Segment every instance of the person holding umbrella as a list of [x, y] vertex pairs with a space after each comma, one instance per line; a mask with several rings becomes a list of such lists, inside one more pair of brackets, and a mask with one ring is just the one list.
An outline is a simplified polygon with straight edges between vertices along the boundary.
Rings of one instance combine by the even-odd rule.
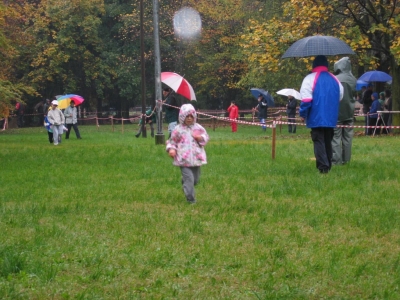
[[232, 132], [237, 132], [237, 122], [234, 122], [237, 120], [238, 116], [238, 108], [235, 103], [235, 101], [231, 101], [231, 105], [229, 106], [227, 110], [229, 114], [229, 118], [232, 120], [234, 120], [231, 124]]
[[166, 120], [168, 124], [169, 139], [171, 137], [171, 133], [174, 129], [178, 122], [179, 113], [179, 109], [177, 101], [170, 88], [167, 87], [163, 89], [163, 95], [165, 99], [164, 99], [163, 103], [167, 104], [165, 107], [166, 114], [165, 115]]
[[258, 113], [258, 117], [262, 126], [262, 130], [265, 131], [266, 131], [266, 127], [267, 128], [265, 124], [266, 124], [267, 112], [268, 107], [266, 99], [264, 98], [262, 94], [259, 94], [258, 98], [258, 102], [257, 106], [253, 108], [253, 111], [257, 111]]
[[296, 118], [296, 112], [297, 102], [295, 98], [291, 95], [288, 95], [288, 102], [286, 106], [287, 111], [287, 115], [289, 124], [288, 125], [288, 129], [289, 133], [296, 133], [296, 125], [291, 123], [295, 123], [296, 121], [295, 116]]
[[320, 173], [329, 173], [332, 163], [332, 142], [334, 130], [338, 119], [339, 103], [343, 96], [343, 86], [335, 76], [328, 71], [328, 62], [326, 56], [319, 55], [314, 58], [312, 73], [308, 74], [304, 79], [301, 86], [300, 92], [302, 99], [299, 112], [302, 119], [306, 121], [307, 127], [311, 129], [311, 136], [314, 147], [314, 153], [316, 160], [316, 166]]
[[70, 102], [70, 106], [65, 109], [64, 114], [66, 121], [67, 129], [68, 129], [66, 133], [66, 139], [69, 139], [69, 136], [72, 128], [72, 126], [76, 135], [77, 139], [81, 139], [80, 133], [77, 124], [77, 110], [75, 106], [75, 103], [72, 99]]

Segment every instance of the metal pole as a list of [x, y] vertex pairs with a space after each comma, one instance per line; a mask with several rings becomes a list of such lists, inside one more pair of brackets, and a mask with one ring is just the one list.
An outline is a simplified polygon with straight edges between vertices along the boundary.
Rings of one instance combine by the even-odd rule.
[[275, 159], [276, 147], [276, 120], [275, 118], [273, 122], [272, 126], [273, 124], [272, 131], [272, 159]]
[[141, 75], [142, 105], [142, 136], [143, 138], [147, 138], [146, 129], [146, 107], [145, 90], [146, 86], [145, 85], [145, 69], [144, 48], [144, 25], [143, 17], [144, 13], [143, 0], [140, 0], [140, 34], [141, 56]]
[[153, 17], [154, 39], [154, 44], [155, 66], [155, 94], [156, 100], [157, 122], [157, 132], [155, 138], [155, 143], [165, 145], [165, 137], [162, 130], [162, 126], [163, 122], [162, 117], [162, 103], [157, 100], [162, 100], [162, 96], [161, 73], [161, 65], [159, 35], [159, 22], [158, 18], [159, 8], [159, 0], [153, 0]]

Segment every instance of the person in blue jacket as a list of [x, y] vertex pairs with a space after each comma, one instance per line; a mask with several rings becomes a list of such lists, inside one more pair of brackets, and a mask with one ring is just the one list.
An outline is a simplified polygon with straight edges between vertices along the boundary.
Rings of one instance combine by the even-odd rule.
[[314, 59], [312, 72], [304, 78], [300, 91], [302, 99], [300, 106], [299, 114], [302, 119], [306, 121], [307, 128], [311, 128], [311, 136], [314, 147], [314, 153], [316, 160], [316, 166], [320, 173], [328, 173], [332, 165], [332, 141], [338, 117], [339, 109], [339, 103], [343, 96], [343, 86], [335, 76], [328, 71], [328, 62], [326, 56], [319, 55]]
[[48, 134], [48, 138], [51, 145], [53, 142], [53, 132], [51, 128], [51, 124], [49, 122], [47, 118], [47, 115], [45, 115], [44, 118], [44, 125], [46, 129]]
[[368, 115], [369, 119], [368, 127], [369, 125], [368, 131], [368, 135], [373, 135], [375, 130], [376, 135], [377, 134], [380, 134], [380, 128], [376, 128], [376, 130], [372, 127], [377, 125], [377, 121], [378, 115], [377, 111], [381, 111], [381, 106], [378, 93], [374, 92], [371, 96], [372, 102]]

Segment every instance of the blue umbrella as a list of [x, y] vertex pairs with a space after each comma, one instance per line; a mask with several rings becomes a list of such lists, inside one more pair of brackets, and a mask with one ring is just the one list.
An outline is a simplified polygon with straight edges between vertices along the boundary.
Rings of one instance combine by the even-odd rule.
[[269, 92], [264, 90], [265, 89], [255, 88], [251, 88], [250, 90], [253, 96], [257, 99], [261, 94], [267, 102], [267, 105], [270, 107], [274, 107], [274, 100], [270, 93]]
[[282, 58], [299, 57], [311, 57], [319, 55], [323, 55], [327, 56], [347, 54], [356, 54], [346, 43], [339, 39], [331, 36], [317, 35], [315, 36], [306, 37], [297, 41], [289, 47], [283, 55]]
[[356, 90], [359, 91], [361, 90], [363, 86], [367, 87], [368, 83], [368, 82], [361, 80], [357, 80], [356, 86]]
[[367, 82], [388, 82], [392, 81], [392, 77], [386, 73], [381, 71], [376, 71], [370, 71], [363, 74], [359, 79], [360, 80]]

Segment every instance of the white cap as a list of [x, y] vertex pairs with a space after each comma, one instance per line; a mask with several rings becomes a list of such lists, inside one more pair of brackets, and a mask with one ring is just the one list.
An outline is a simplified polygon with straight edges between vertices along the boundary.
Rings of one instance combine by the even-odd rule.
[[58, 101], [56, 100], [54, 100], [50, 103], [53, 105], [57, 105], [58, 107]]

